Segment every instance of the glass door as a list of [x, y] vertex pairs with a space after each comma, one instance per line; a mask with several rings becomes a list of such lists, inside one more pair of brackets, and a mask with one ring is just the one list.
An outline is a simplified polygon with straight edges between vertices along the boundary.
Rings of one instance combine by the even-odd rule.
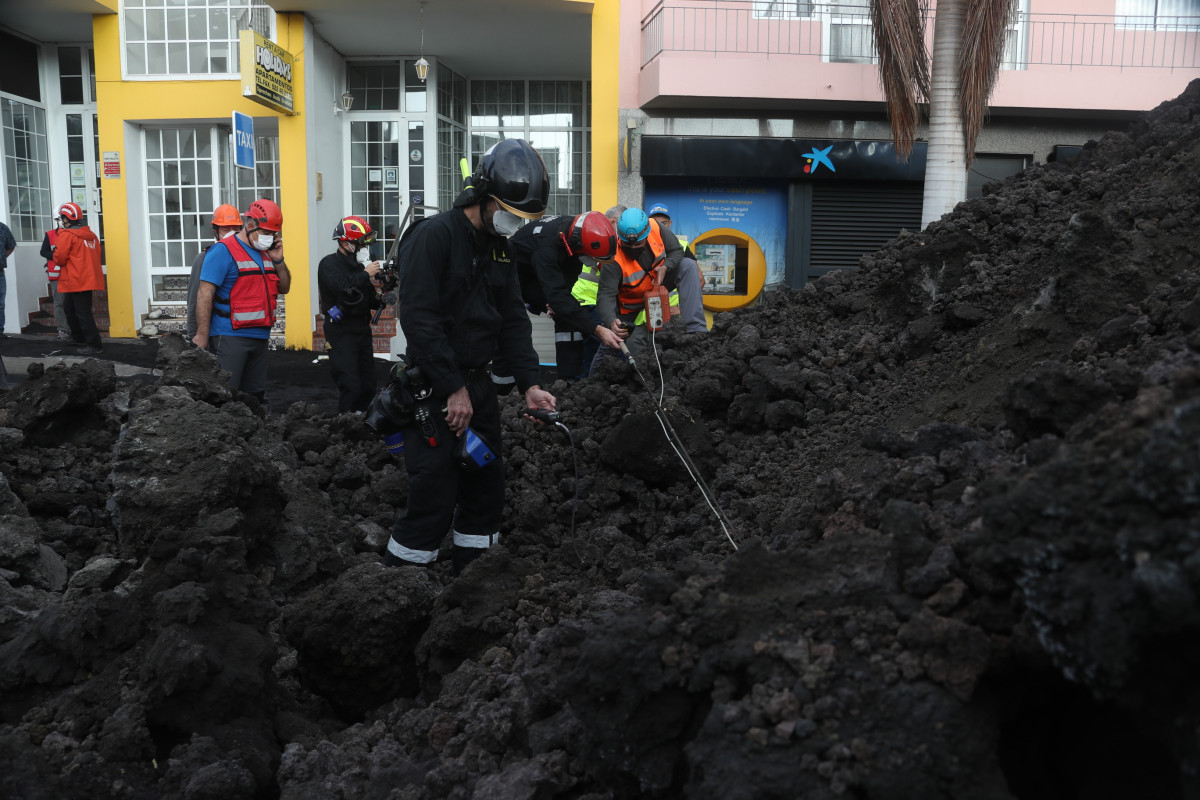
[[[425, 205], [425, 125], [423, 120], [408, 120], [396, 115], [380, 115], [375, 119], [363, 119], [360, 113], [350, 124], [350, 214], [363, 217], [377, 234], [376, 242], [371, 248], [371, 257], [376, 260], [385, 257], [397, 237], [402, 233], [401, 226], [425, 215], [419, 207]], [[405, 217], [411, 206], [413, 211], [406, 223]]]

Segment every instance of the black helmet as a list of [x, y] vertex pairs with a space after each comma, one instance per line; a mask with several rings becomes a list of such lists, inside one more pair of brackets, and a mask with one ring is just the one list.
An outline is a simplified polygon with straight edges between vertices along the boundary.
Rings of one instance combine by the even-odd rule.
[[506, 210], [526, 219], [539, 219], [547, 208], [549, 192], [549, 179], [543, 159], [532, 146], [522, 139], [505, 139], [492, 146], [484, 153], [477, 176], [473, 179], [474, 188], [482, 195], [490, 195]]

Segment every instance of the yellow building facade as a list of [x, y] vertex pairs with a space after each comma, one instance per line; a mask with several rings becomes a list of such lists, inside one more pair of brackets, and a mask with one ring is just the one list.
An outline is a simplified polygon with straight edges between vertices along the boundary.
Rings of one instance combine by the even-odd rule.
[[[317, 333], [316, 263], [333, 249], [331, 229], [346, 213], [364, 215], [381, 234], [375, 257], [382, 257], [407, 223], [447, 206], [461, 187], [460, 158], [472, 162], [499, 138], [526, 137], [543, 155], [552, 174], [551, 213], [575, 213], [617, 202], [617, 64], [609, 45], [616, 40], [620, 3], [561, 0], [547, 24], [545, 4], [517, 7], [503, 19], [519, 51], [536, 50], [517, 41], [538, 28], [558, 31], [561, 67], [539, 62], [535, 52], [506, 64], [483, 58], [462, 40], [502, 36], [481, 3], [467, 2], [460, 10], [480, 9], [473, 22], [417, 2], [399, 2], [382, 17], [372, 4], [344, 2], [307, 12], [278, 13], [259, 0], [231, 0], [227, 11], [196, 0], [165, 9], [151, 0], [86, 0], [88, 40], [77, 32], [59, 33], [86, 53], [84, 104], [79, 115], [95, 126], [83, 196], [60, 176], [75, 170], [78, 153], [59, 148], [56, 119], [74, 110], [56, 97], [55, 86], [70, 69], [61, 67], [64, 44], [53, 31], [72, 31], [71, 25], [42, 26], [0, 14], [0, 34], [36, 50], [41, 92], [18, 87], [10, 101], [32, 119], [43, 118], [46, 180], [29, 192], [16, 175], [5, 175], [6, 205], [25, 208], [22, 244], [39, 243], [59, 202], [80, 195], [103, 228], [109, 337], [137, 337], [151, 322], [159, 330], [177, 329], [184, 315], [186, 278], [195, 255], [211, 240], [209, 224], [214, 206], [230, 202], [243, 211], [257, 195], [275, 199], [283, 209], [285, 254], [294, 279], [274, 345], [308, 349]], [[247, 71], [234, 52], [240, 31], [255, 29], [293, 58], [290, 80], [293, 101], [290, 114], [243, 95]], [[9, 289], [8, 327], [24, 327], [45, 288], [35, 247], [20, 247], [19, 286]], [[236, 166], [232, 118], [235, 111], [250, 117], [254, 125], [255, 168]], [[406, 30], [408, 35], [364, 37], [363, 31]], [[430, 65], [426, 79], [417, 78], [417, 61]]]

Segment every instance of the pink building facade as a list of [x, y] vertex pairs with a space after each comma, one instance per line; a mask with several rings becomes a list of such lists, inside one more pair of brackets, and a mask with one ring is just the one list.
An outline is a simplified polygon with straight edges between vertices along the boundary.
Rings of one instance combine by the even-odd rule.
[[[749, 0], [622, 0], [620, 54], [620, 202], [632, 206], [667, 205], [677, 230], [702, 243], [737, 244], [739, 275], [719, 290], [731, 296], [709, 307], [732, 307], [752, 301], [759, 285], [798, 287], [832, 269], [853, 268], [861, 254], [876, 249], [902, 229], [919, 229], [926, 148], [920, 141], [907, 163], [895, 155], [875, 61], [866, 0], [844, 2]], [[1089, 141], [1121, 129], [1144, 112], [1178, 95], [1200, 72], [1200, 0], [1019, 0], [985, 128], [976, 144], [967, 197], [978, 196], [984, 186], [1034, 164], [1070, 158]], [[925, 34], [931, 43], [935, 2]]]

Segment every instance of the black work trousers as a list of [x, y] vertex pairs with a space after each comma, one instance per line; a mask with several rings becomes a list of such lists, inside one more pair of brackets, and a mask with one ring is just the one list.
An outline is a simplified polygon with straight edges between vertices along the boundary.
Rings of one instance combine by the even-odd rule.
[[441, 541], [452, 528], [457, 549], [470, 548], [476, 556], [496, 540], [502, 518], [505, 494], [504, 469], [501, 447], [501, 425], [498, 399], [488, 376], [484, 374], [467, 387], [474, 412], [469, 427], [486, 442], [494, 455], [493, 462], [472, 472], [460, 469], [454, 456], [457, 440], [445, 421], [443, 397], [431, 403], [430, 419], [437, 444], [433, 446], [415, 421], [404, 427], [405, 441], [404, 457], [409, 479], [408, 507], [394, 525], [388, 552], [401, 562], [427, 564], [436, 560]]
[[63, 309], [66, 316], [71, 335], [74, 341], [98, 348], [102, 347], [102, 340], [94, 319], [93, 310], [93, 290], [74, 292], [65, 292], [61, 294], [63, 301]]
[[329, 347], [329, 362], [333, 378], [339, 392], [338, 412], [343, 413], [357, 411], [366, 411], [376, 392], [376, 377], [372, 334], [370, 326], [361, 321], [353, 321], [349, 324], [326, 321], [323, 332]]

